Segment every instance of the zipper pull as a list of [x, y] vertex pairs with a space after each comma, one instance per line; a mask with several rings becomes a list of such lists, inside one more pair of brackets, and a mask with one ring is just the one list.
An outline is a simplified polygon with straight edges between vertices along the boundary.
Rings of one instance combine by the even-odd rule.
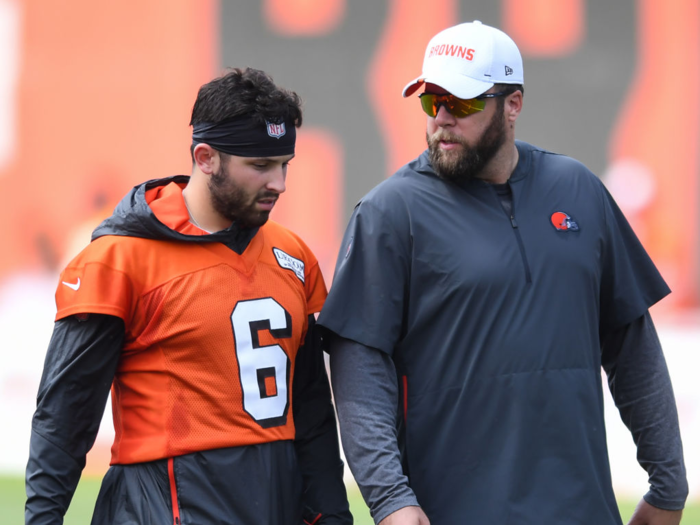
[[515, 219], [514, 215], [511, 215], [510, 218], [511, 223], [513, 228], [518, 228], [518, 226]]

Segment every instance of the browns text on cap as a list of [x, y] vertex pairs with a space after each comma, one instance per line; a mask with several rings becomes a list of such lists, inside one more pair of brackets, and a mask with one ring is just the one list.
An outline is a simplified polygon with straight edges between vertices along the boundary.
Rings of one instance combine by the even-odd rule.
[[403, 91], [403, 96], [407, 97], [416, 92], [423, 83], [435, 84], [461, 99], [473, 98], [484, 93], [496, 83], [515, 84], [524, 84], [522, 57], [515, 43], [508, 35], [496, 28], [475, 21], [457, 25], [443, 30], [432, 38], [427, 46], [424, 58], [422, 74], [407, 84]]

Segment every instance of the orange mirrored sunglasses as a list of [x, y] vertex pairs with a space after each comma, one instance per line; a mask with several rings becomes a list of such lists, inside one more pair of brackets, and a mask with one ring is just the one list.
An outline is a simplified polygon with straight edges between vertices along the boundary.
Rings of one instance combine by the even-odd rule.
[[462, 99], [450, 94], [436, 94], [424, 93], [419, 95], [423, 111], [430, 117], [435, 117], [442, 105], [449, 113], [457, 118], [461, 118], [484, 110], [487, 99], [511, 94], [513, 92], [505, 91], [502, 92], [490, 93], [480, 95], [471, 99]]

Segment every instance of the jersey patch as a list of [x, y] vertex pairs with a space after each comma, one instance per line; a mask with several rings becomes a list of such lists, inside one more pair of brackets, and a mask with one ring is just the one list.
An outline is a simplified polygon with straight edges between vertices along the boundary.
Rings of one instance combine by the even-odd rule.
[[279, 265], [283, 268], [292, 270], [301, 281], [303, 284], [305, 281], [305, 275], [304, 271], [305, 267], [304, 262], [291, 256], [278, 248], [273, 248], [273, 252]]

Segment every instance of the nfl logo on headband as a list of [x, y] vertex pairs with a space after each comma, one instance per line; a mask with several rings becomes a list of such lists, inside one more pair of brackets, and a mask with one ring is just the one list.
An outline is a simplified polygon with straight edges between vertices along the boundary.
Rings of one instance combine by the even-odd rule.
[[269, 136], [278, 139], [286, 134], [286, 130], [284, 122], [279, 124], [276, 124], [266, 121], [267, 127], [267, 132]]
[[243, 115], [219, 123], [201, 122], [193, 125], [193, 143], [204, 143], [217, 150], [230, 155], [245, 157], [272, 157], [293, 154], [295, 150], [296, 128], [295, 123], [291, 119], [286, 122], [282, 119], [278, 120], [271, 117], [270, 121], [261, 121], [251, 115]]

